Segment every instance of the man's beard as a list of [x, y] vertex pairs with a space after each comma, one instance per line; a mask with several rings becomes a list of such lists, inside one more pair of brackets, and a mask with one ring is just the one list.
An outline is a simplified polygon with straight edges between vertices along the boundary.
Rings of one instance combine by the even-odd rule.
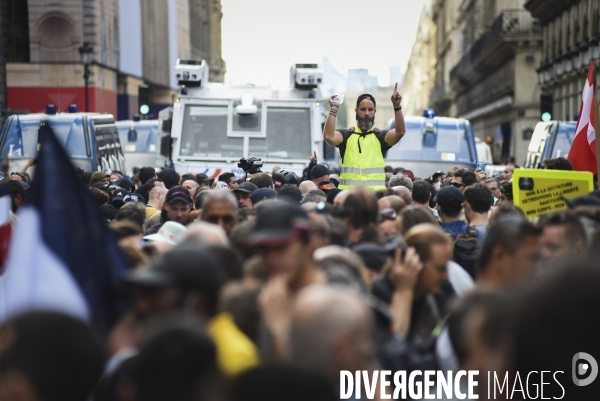
[[366, 117], [361, 119], [357, 119], [357, 124], [361, 131], [366, 132], [372, 128], [374, 124], [374, 118], [375, 117], [371, 118]]

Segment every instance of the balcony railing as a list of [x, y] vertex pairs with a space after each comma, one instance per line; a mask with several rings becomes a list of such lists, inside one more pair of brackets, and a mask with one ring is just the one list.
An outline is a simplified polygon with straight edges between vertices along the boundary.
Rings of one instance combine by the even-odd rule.
[[482, 35], [472, 46], [468, 52], [463, 56], [458, 64], [451, 70], [450, 77], [451, 81], [458, 79], [461, 72], [465, 72], [471, 64], [475, 63], [484, 51], [495, 42], [502, 37], [530, 34], [540, 34], [542, 30], [541, 26], [537, 20], [531, 17], [529, 11], [520, 9], [513, 10], [504, 10], [493, 22], [487, 32]]
[[436, 83], [431, 94], [429, 99], [429, 103], [430, 105], [434, 105], [437, 101], [450, 94], [450, 89], [448, 84], [444, 83]]

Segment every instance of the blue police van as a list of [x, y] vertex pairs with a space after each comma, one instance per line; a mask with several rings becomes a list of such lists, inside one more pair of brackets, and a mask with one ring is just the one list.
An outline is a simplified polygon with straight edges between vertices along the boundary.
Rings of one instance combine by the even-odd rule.
[[76, 112], [74, 107], [70, 107], [71, 113], [55, 113], [55, 108], [49, 106], [46, 113], [12, 115], [8, 117], [0, 133], [0, 159], [8, 155], [11, 171], [20, 171], [31, 157], [36, 156], [40, 123], [46, 121], [58, 139], [63, 145], [73, 164], [85, 171], [105, 171], [109, 170], [125, 172], [125, 161], [114, 118], [111, 114], [81, 113]]
[[[392, 147], [388, 152], [386, 158], [386, 164], [395, 167], [401, 167], [414, 173], [415, 177], [426, 178], [436, 171], [448, 171], [455, 166], [460, 166], [466, 169], [475, 169], [478, 161], [476, 145], [473, 129], [469, 121], [465, 119], [444, 117], [436, 117], [432, 109], [426, 109], [422, 116], [405, 116], [406, 133], [399, 143]], [[394, 129], [394, 119], [390, 119], [386, 129]]]
[[128, 168], [150, 166], [156, 166], [157, 162], [157, 147], [159, 124], [159, 120], [147, 120], [135, 121], [128, 120], [124, 121], [118, 121], [115, 123], [119, 134], [119, 138], [124, 151], [125, 160]]

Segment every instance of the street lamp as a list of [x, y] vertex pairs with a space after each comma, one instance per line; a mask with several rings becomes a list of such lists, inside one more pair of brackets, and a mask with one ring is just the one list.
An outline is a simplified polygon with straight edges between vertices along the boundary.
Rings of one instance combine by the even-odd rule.
[[94, 50], [92, 46], [88, 42], [84, 42], [82, 46], [78, 49], [80, 54], [81, 60], [84, 66], [84, 72], [85, 96], [85, 109], [87, 113], [89, 110], [89, 103], [88, 90], [90, 74], [90, 70], [89, 67], [93, 60], [94, 54]]

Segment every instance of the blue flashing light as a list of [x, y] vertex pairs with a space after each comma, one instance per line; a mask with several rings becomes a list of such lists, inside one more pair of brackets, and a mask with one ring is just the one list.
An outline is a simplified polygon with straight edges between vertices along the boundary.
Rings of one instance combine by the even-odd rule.
[[148, 114], [147, 119], [150, 120], [154, 120], [155, 117], [154, 114]]
[[188, 89], [184, 86], [182, 86], [180, 91], [181, 95], [187, 95], [188, 93]]
[[133, 117], [133, 121], [138, 122], [142, 119], [141, 118], [139, 114], [134, 114]]
[[48, 104], [46, 107], [46, 114], [48, 114], [52, 115], [56, 114], [57, 110], [56, 105], [52, 104]]
[[70, 104], [68, 107], [68, 112], [71, 113], [77, 113], [78, 111], [78, 105], [76, 104]]
[[430, 108], [423, 110], [423, 116], [427, 118], [433, 118], [435, 116], [435, 112], [434, 109]]

